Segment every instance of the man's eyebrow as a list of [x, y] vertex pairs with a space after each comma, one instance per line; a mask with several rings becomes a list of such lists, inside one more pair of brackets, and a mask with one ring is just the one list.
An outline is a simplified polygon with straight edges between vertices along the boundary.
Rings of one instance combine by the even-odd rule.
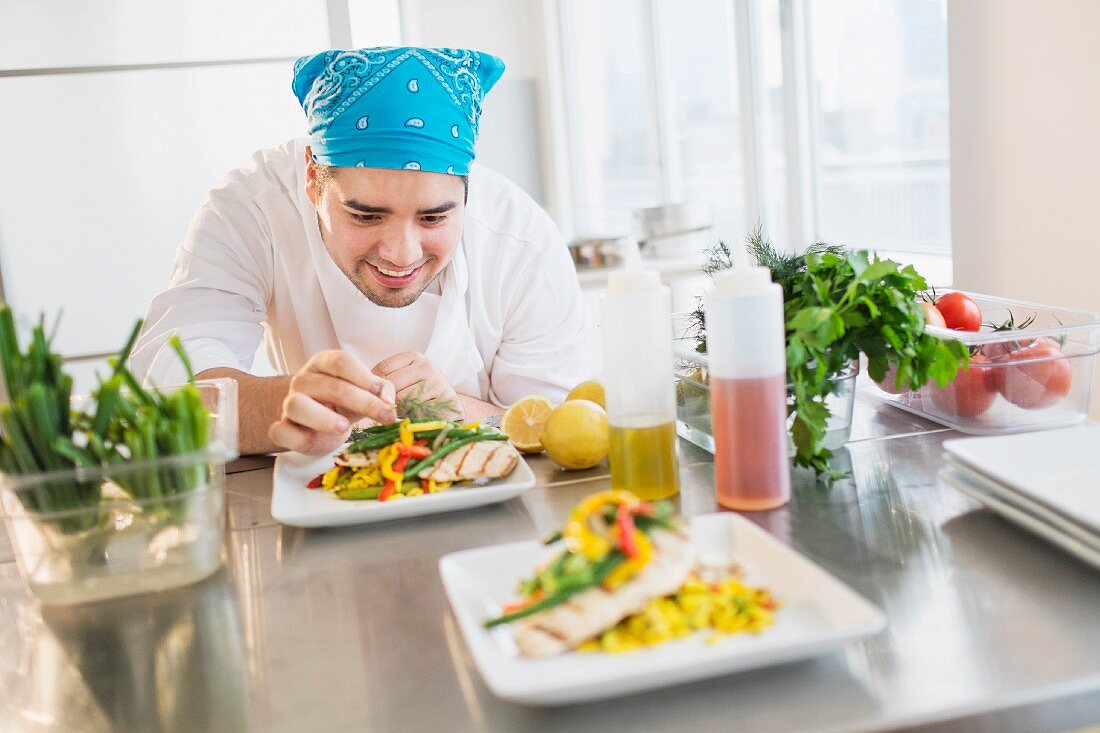
[[440, 215], [452, 210], [457, 207], [456, 201], [448, 201], [437, 206], [427, 209], [417, 210], [417, 216], [432, 215]]
[[373, 214], [392, 213], [392, 210], [386, 207], [376, 206], [365, 204], [353, 199], [342, 201], [344, 206], [366, 214]]

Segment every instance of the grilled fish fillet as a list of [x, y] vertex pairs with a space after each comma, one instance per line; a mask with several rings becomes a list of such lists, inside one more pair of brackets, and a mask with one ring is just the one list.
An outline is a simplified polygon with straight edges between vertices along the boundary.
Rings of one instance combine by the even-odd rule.
[[498, 478], [508, 475], [515, 467], [519, 460], [519, 454], [511, 444], [503, 441], [481, 441], [468, 444], [456, 450], [431, 466], [425, 468], [418, 473], [419, 478], [438, 481], [457, 481], [481, 478]]
[[522, 654], [528, 657], [547, 657], [563, 653], [598, 635], [629, 615], [640, 612], [647, 603], [654, 598], [673, 593], [680, 588], [695, 564], [695, 554], [688, 537], [682, 533], [656, 529], [650, 536], [655, 550], [652, 559], [637, 575], [614, 590], [598, 586], [578, 594], [563, 603], [515, 623], [515, 640]]
[[349, 453], [345, 451], [338, 454], [333, 458], [336, 465], [357, 468], [363, 468], [378, 464], [379, 451], [373, 450], [362, 453]]

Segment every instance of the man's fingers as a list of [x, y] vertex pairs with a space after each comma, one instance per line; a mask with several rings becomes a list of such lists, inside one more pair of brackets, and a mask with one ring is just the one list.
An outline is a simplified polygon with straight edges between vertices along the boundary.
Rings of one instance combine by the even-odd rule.
[[396, 354], [381, 361], [373, 367], [371, 371], [377, 376], [389, 379], [391, 373], [418, 362], [426, 361], [421, 353], [413, 351], [407, 351]]
[[379, 397], [385, 404], [395, 404], [397, 399], [396, 394], [397, 390], [394, 384], [388, 380], [383, 380], [383, 386], [379, 393]]
[[314, 372], [306, 372], [296, 377], [292, 385], [294, 393], [303, 393], [354, 421], [364, 416], [369, 416], [375, 419], [377, 414], [386, 414], [391, 411], [395, 401], [395, 390], [389, 382], [381, 379], [381, 388], [378, 396], [347, 381], [325, 374]]
[[314, 432], [292, 423], [286, 419], [273, 423], [268, 432], [268, 436], [272, 443], [286, 449], [303, 453], [309, 454], [317, 436]]
[[[402, 396], [407, 393], [409, 388], [422, 383], [427, 387], [427, 383], [431, 381], [439, 381], [437, 373], [430, 364], [420, 363], [414, 363], [387, 374], [387, 379], [393, 386], [398, 397]], [[422, 396], [427, 398], [426, 394]]]
[[310, 360], [311, 370], [341, 379], [382, 398], [385, 391], [385, 380], [375, 374], [357, 359], [344, 351], [333, 350], [319, 353]]
[[293, 392], [286, 398], [283, 408], [283, 419], [291, 421], [302, 427], [323, 433], [340, 434], [350, 429], [350, 424], [348, 419], [334, 410], [322, 404], [315, 399], [301, 392]]

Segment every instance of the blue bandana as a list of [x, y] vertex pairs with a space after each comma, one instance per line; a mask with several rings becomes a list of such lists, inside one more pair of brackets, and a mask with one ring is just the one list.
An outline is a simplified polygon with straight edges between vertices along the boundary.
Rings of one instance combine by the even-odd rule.
[[421, 170], [467, 176], [472, 161], [484, 96], [504, 72], [504, 62], [495, 56], [470, 50], [399, 47], [381, 47], [347, 51], [331, 50], [296, 60], [292, 87], [308, 118], [314, 160], [330, 166]]

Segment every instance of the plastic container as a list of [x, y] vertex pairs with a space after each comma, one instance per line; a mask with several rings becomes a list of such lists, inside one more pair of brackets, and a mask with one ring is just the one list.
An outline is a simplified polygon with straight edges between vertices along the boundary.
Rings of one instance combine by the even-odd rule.
[[[677, 432], [680, 437], [711, 453], [715, 452], [710, 402], [710, 368], [708, 356], [694, 351], [695, 341], [685, 337], [674, 342], [677, 415]], [[858, 364], [854, 362], [841, 372], [831, 377], [836, 389], [824, 400], [831, 413], [822, 445], [832, 451], [848, 442], [851, 432]], [[674, 320], [684, 324], [688, 316], [678, 314]], [[793, 443], [789, 443], [789, 452], [793, 455]], [[676, 333], [685, 333], [679, 327]]]
[[[65, 605], [164, 589], [195, 582], [213, 573], [220, 565], [225, 520], [224, 505], [225, 462], [237, 455], [236, 381], [225, 379], [202, 381], [196, 385], [211, 412], [211, 441], [205, 451], [133, 463], [18, 476], [0, 474], [0, 490], [4, 519], [21, 576], [28, 591], [43, 604]], [[22, 500], [30, 493], [57, 490], [59, 485], [79, 486], [91, 499], [81, 508], [44, 512], [31, 509]], [[131, 496], [136, 486], [146, 487], [142, 499]], [[150, 486], [167, 487], [154, 497]]]
[[899, 408], [971, 435], [993, 435], [1069, 426], [1083, 421], [1087, 415], [1096, 354], [1100, 349], [1100, 314], [1049, 307], [1027, 302], [968, 293], [980, 307], [985, 323], [1003, 324], [1010, 319], [1027, 327], [995, 332], [987, 326], [977, 332], [954, 331], [928, 326], [926, 332], [965, 343], [972, 353], [970, 370], [943, 389], [929, 383], [917, 391], [895, 392], [891, 373], [875, 388], [880, 397]]
[[740, 511], [771, 510], [790, 501], [790, 474], [788, 458], [785, 341], [782, 288], [771, 280], [770, 272], [766, 268], [748, 266], [742, 257], [737, 267], [714, 275], [714, 287], [705, 297], [707, 319], [710, 403], [715, 451], [715, 486], [717, 502], [723, 507]]
[[641, 269], [637, 243], [633, 238], [624, 249], [625, 268], [610, 275], [608, 289], [601, 298], [601, 327], [603, 347], [603, 379], [610, 435], [609, 457], [612, 488], [630, 490], [645, 500], [663, 499], [679, 493], [679, 483], [676, 447], [676, 413], [673, 369], [670, 288], [662, 285], [657, 272]]

